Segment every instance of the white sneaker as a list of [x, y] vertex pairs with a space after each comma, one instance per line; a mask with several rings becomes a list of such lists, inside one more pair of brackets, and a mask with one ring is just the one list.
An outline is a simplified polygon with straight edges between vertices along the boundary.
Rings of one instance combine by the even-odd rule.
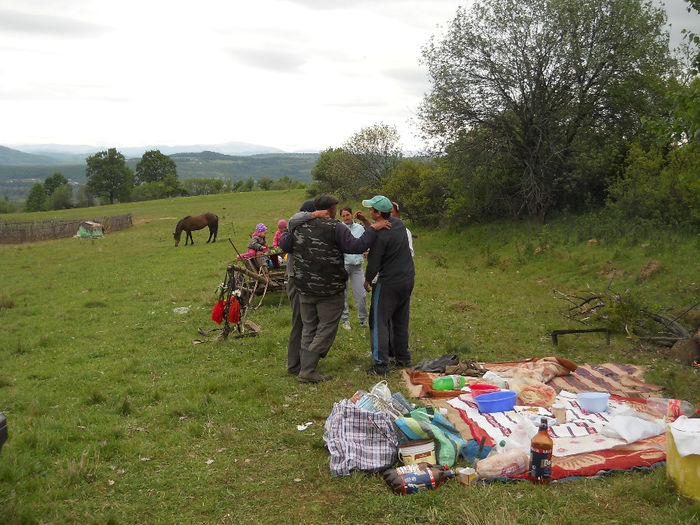
[[342, 327], [346, 330], [351, 330], [351, 328], [350, 324], [348, 320], [347, 320], [343, 322]]

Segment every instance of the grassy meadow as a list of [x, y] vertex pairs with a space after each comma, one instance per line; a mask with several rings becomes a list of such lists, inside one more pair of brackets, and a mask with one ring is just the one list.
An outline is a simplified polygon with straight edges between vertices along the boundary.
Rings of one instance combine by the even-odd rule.
[[[356, 473], [345, 479], [332, 478], [321, 429], [335, 402], [377, 382], [361, 371], [370, 364], [367, 336], [351, 313], [352, 331], [341, 330], [323, 366], [335, 379], [318, 385], [302, 385], [286, 374], [286, 345], [290, 322], [289, 304], [274, 293], [249, 318], [263, 327], [261, 336], [194, 346], [198, 328], [216, 328], [209, 316], [216, 300], [215, 290], [235, 254], [227, 238], [243, 251], [256, 222], [265, 222], [274, 235], [277, 219], [291, 217], [305, 197], [303, 191], [275, 191], [190, 197], [56, 212], [3, 216], [0, 221], [133, 214], [134, 227], [94, 240], [67, 239], [19, 245], [0, 245], [0, 411], [7, 415], [10, 437], [0, 453], [0, 523], [698, 523], [700, 506], [678, 495], [663, 468], [541, 486], [514, 482], [469, 489], [455, 483], [407, 497], [394, 496], [380, 477]], [[464, 359], [507, 360], [550, 355], [564, 356], [578, 363], [618, 361], [647, 365], [646, 381], [667, 386], [666, 394], [700, 404], [698, 373], [673, 361], [665, 350], [646, 349], [617, 334], [608, 347], [602, 334], [564, 335], [555, 348], [548, 334], [552, 329], [578, 328], [560, 313], [567, 307], [552, 291], [605, 290], [614, 271], [613, 289], [634, 291], [656, 308], [688, 308], [700, 297], [700, 237], [664, 232], [614, 243], [588, 243], [589, 234], [573, 217], [542, 226], [508, 223], [434, 232], [414, 223], [417, 278], [412, 300], [411, 345], [414, 362], [456, 350]], [[208, 230], [193, 232], [195, 245], [174, 247], [172, 234], [178, 218], [210, 211], [219, 215], [219, 239], [207, 245]], [[643, 279], [639, 273], [651, 260], [659, 263], [655, 274]], [[396, 373], [388, 379], [392, 391], [403, 389]], [[306, 431], [297, 431], [297, 424], [314, 422]], [[172, 311], [186, 305], [187, 315]]]

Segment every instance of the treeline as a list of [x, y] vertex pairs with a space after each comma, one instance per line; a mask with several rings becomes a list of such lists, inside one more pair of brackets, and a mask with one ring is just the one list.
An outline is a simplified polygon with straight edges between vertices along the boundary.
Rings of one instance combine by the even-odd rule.
[[[639, 0], [476, 0], [470, 9], [460, 8], [443, 36], [435, 37], [422, 51], [422, 61], [429, 71], [431, 88], [419, 108], [418, 117], [423, 137], [434, 147], [424, 159], [404, 159], [399, 151], [396, 129], [379, 123], [351, 136], [344, 146], [323, 151], [313, 171], [312, 193], [329, 192], [356, 199], [379, 191], [399, 202], [409, 219], [434, 224], [460, 224], [509, 218], [542, 223], [556, 213], [596, 214], [597, 218], [622, 228], [642, 224], [700, 227], [700, 119], [699, 36], [686, 34], [685, 54], [670, 52], [664, 8]], [[688, 7], [696, 16], [699, 2], [692, 0]]]
[[[152, 200], [178, 196], [251, 191], [255, 189], [264, 190], [305, 188], [304, 184], [284, 175], [275, 181], [265, 176], [255, 180], [251, 177], [244, 180], [225, 180], [217, 178], [191, 178], [181, 182], [178, 177], [176, 164], [171, 158], [157, 150], [147, 151], [137, 163], [135, 171], [128, 166], [123, 155], [114, 148], [87, 157], [85, 172], [87, 182], [83, 185], [77, 185], [76, 191], [64, 175], [58, 172], [41, 182], [34, 183], [24, 204], [23, 211], [28, 212], [93, 206], [98, 203], [103, 204], [121, 202]], [[0, 213], [8, 213], [16, 211], [13, 203], [6, 199], [0, 203]]]

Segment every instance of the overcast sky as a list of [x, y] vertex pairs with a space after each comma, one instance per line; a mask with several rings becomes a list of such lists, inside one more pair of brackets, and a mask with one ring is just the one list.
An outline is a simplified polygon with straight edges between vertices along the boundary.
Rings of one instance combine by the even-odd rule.
[[[367, 126], [381, 122], [397, 126], [405, 149], [419, 149], [413, 117], [428, 86], [426, 71], [418, 64], [421, 47], [448, 25], [461, 2], [440, 0], [121, 0], [0, 0], [0, 145], [53, 143], [107, 146], [174, 145], [241, 141], [276, 147], [288, 151], [316, 151], [341, 145], [349, 136]], [[700, 20], [686, 13], [684, 0], [667, 0], [674, 35], [687, 26], [700, 33]]]

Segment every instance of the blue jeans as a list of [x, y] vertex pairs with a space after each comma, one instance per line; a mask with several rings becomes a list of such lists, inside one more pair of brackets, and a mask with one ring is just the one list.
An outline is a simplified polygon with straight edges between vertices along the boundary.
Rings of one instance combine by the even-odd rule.
[[350, 265], [346, 264], [345, 269], [348, 274], [349, 279], [345, 289], [344, 300], [344, 308], [341, 319], [344, 322], [349, 320], [348, 293], [349, 283], [352, 283], [353, 295], [358, 312], [358, 317], [361, 322], [366, 320], [368, 316], [366, 301], [366, 292], [364, 288], [364, 279], [363, 264], [355, 265]]

